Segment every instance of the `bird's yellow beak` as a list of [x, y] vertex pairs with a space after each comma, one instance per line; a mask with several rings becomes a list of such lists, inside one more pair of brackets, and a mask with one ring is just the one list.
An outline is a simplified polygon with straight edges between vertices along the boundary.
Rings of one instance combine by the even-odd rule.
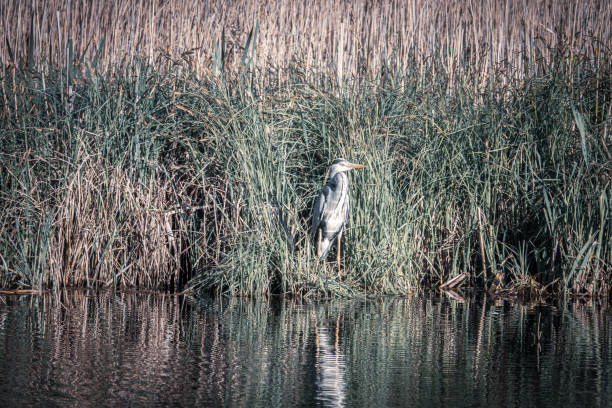
[[360, 164], [355, 164], [351, 163], [347, 165], [352, 168], [365, 168], [368, 166]]

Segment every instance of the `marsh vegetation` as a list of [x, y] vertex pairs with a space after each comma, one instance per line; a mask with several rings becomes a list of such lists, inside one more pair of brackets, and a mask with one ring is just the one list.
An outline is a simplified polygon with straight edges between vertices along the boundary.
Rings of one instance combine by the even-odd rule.
[[[220, 2], [202, 11], [171, 2], [159, 7], [145, 2], [124, 7], [88, 8], [50, 2], [29, 8], [11, 0], [0, 6], [7, 45], [0, 54], [0, 285], [5, 288], [120, 287], [213, 290], [237, 295], [394, 293], [403, 294], [465, 274], [470, 285], [502, 291], [603, 296], [609, 293], [612, 258], [612, 158], [611, 154], [612, 94], [610, 3], [592, 1], [580, 7], [568, 2], [552, 2], [538, 11], [495, 1], [485, 14], [477, 5], [445, 6], [440, 9], [378, 5], [366, 8], [350, 6], [352, 19], [334, 12], [314, 26], [315, 1], [277, 11], [278, 20], [263, 17], [277, 12], [252, 1], [244, 6], [261, 18], [245, 21], [245, 10]], [[312, 203], [324, 180], [326, 168], [336, 156], [368, 165], [367, 171], [351, 174], [351, 213], [343, 247], [344, 280], [337, 279], [332, 262], [313, 274], [315, 254], [307, 233]], [[210, 32], [186, 17], [217, 19]], [[281, 24], [292, 12], [292, 27]], [[312, 37], [299, 37], [308, 26]]]

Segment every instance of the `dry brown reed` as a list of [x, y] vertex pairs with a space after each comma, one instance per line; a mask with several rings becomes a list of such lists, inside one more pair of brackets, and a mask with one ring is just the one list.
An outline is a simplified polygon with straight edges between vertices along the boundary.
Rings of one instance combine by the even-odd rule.
[[332, 70], [341, 82], [365, 73], [373, 74], [389, 68], [400, 69], [417, 66], [434, 74], [448, 77], [451, 82], [466, 73], [479, 75], [481, 80], [491, 79], [499, 69], [521, 77], [553, 62], [555, 52], [563, 51], [570, 67], [577, 56], [598, 66], [611, 63], [604, 60], [612, 47], [612, 2], [596, 0], [574, 1], [567, 0], [521, 1], [497, 0], [444, 1], [440, 0], [332, 2], [320, 0], [267, 2], [259, 0], [239, 1], [217, 0], [200, 2], [143, 0], [139, 1], [100, 1], [52, 0], [27, 2], [7, 0], [0, 3], [0, 33], [4, 33], [0, 50], [0, 60], [3, 64], [29, 62], [37, 67], [48, 65], [65, 66], [70, 57], [70, 43], [77, 64], [94, 58], [100, 49], [100, 67], [106, 69], [128, 64], [135, 57], [145, 57], [151, 63], [161, 64], [160, 56], [186, 60], [197, 71], [209, 70], [215, 51], [215, 41], [220, 41], [224, 32], [226, 48], [225, 67], [236, 70], [239, 66], [249, 32], [258, 24], [255, 65], [267, 69], [270, 63], [279, 66], [298, 60], [315, 70]]
[[172, 197], [172, 187], [168, 181], [156, 180], [148, 185], [135, 185], [124, 169], [116, 168], [105, 174], [100, 172], [101, 165], [92, 157], [81, 160], [81, 168], [74, 172], [66, 186], [54, 222], [56, 233], [50, 237], [49, 270], [47, 285], [51, 286], [52, 282], [59, 283], [63, 286], [93, 286], [117, 284], [123, 286], [157, 287], [161, 284], [178, 280], [179, 267], [178, 254], [182, 253], [181, 241], [175, 238], [170, 214], [167, 209], [168, 199]]
[[[32, 248], [24, 252], [27, 259], [39, 257], [45, 271], [39, 283], [43, 287], [118, 287], [165, 288], [177, 291], [189, 277], [186, 252], [193, 249], [185, 238], [189, 235], [198, 242], [198, 260], [208, 264], [218, 263], [225, 218], [216, 208], [210, 197], [216, 193], [212, 184], [195, 186], [176, 177], [169, 178], [162, 170], [142, 181], [135, 180], [123, 166], [108, 166], [97, 154], [79, 149], [76, 159], [78, 165], [67, 171], [62, 182], [50, 192], [40, 180], [33, 182], [19, 195], [5, 201], [5, 213], [16, 216], [7, 218], [5, 223], [14, 222], [24, 229], [34, 218], [47, 220], [25, 235], [36, 235], [35, 241], [46, 242], [44, 252]], [[184, 215], [190, 215], [195, 211], [201, 211], [201, 216], [217, 228], [208, 232], [206, 222], [194, 227]], [[30, 162], [34, 163], [45, 159], [31, 155]], [[210, 249], [201, 239], [210, 235]], [[49, 204], [58, 199], [57, 206]], [[28, 206], [16, 204], [28, 202]], [[196, 199], [200, 205], [191, 202]]]

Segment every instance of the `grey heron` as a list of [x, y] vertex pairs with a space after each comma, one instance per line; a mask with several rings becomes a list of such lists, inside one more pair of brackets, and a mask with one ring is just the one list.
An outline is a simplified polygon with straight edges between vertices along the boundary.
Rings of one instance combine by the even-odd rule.
[[340, 274], [340, 242], [344, 227], [348, 217], [349, 209], [348, 178], [345, 172], [355, 168], [365, 168], [365, 165], [357, 164], [352, 163], [342, 158], [338, 158], [333, 161], [329, 171], [329, 178], [326, 184], [321, 191], [314, 205], [311, 230], [316, 243], [317, 251], [317, 257], [321, 260], [325, 260], [334, 241], [337, 237], [337, 258], [338, 270]]

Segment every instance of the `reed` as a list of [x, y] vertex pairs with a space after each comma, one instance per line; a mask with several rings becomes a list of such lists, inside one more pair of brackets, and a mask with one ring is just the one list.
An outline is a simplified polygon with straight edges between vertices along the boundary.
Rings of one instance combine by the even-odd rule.
[[555, 61], [555, 53], [563, 48], [570, 70], [576, 60], [588, 60], [594, 67], [609, 64], [606, 51], [612, 49], [611, 6], [609, 1], [591, 0], [578, 2], [567, 0], [525, 1], [485, 0], [457, 1], [428, 0], [356, 2], [344, 0], [341, 4], [321, 0], [268, 2], [219, 0], [203, 2], [146, 0], [129, 2], [103, 1], [90, 4], [74, 0], [41, 0], [28, 3], [15, 0], [0, 3], [0, 32], [4, 33], [0, 55], [1, 64], [28, 62], [33, 67], [67, 66], [74, 57], [78, 64], [95, 59], [98, 68], [105, 70], [129, 66], [138, 56], [159, 67], [171, 65], [171, 61], [184, 60], [198, 73], [208, 71], [224, 36], [226, 69], [240, 70], [246, 40], [257, 25], [255, 65], [260, 69], [269, 69], [270, 64], [281, 67], [298, 60], [315, 71], [329, 70], [341, 81], [368, 75], [376, 75], [384, 70], [403, 70], [414, 67], [420, 73], [431, 71], [433, 75], [445, 77], [451, 85], [466, 75], [476, 76], [478, 84], [539, 73]]
[[[399, 75], [338, 94], [337, 87], [310, 80], [300, 67], [288, 68], [289, 87], [259, 89], [243, 76], [197, 77], [180, 67], [162, 73], [137, 60], [128, 70], [105, 74], [79, 74], [73, 82], [71, 104], [66, 104], [64, 70], [45, 73], [5, 67], [2, 77], [1, 166], [0, 278], [4, 287], [60, 288], [70, 286], [146, 287], [201, 290], [213, 289], [237, 295], [268, 295], [272, 293], [351, 296], [360, 293], [407, 293], [427, 285], [437, 285], [464, 272], [473, 286], [488, 287], [496, 280], [500, 290], [545, 284], [578, 295], [605, 295], [610, 287], [608, 270], [612, 264], [609, 124], [612, 119], [610, 72], [583, 68], [570, 73], [562, 69], [543, 77], [535, 77], [485, 97], [467, 85], [449, 95], [444, 81], [430, 76], [417, 81]], [[344, 281], [337, 278], [333, 262], [314, 270], [314, 251], [308, 236], [310, 208], [332, 158], [341, 156], [368, 165], [367, 171], [351, 174], [352, 209], [343, 250]]]
[[[240, 7], [215, 2], [210, 9], [194, 10], [191, 5], [137, 3], [89, 7], [87, 17], [72, 3], [27, 8], [11, 1], [0, 4], [5, 28], [13, 20], [0, 69], [0, 214], [0, 283], [2, 287], [61, 288], [71, 286], [147, 287], [261, 296], [277, 293], [315, 296], [384, 293], [403, 294], [465, 274], [468, 284], [497, 291], [539, 293], [554, 290], [581, 296], [603, 296], [610, 292], [612, 174], [609, 130], [612, 119], [612, 78], [608, 26], [600, 21], [609, 6], [604, 2], [580, 7], [557, 1], [536, 13], [493, 1], [485, 14], [475, 14], [476, 4], [410, 9], [392, 3], [364, 9], [347, 3], [355, 18], [349, 22], [319, 3], [316, 15], [329, 16], [314, 25], [314, 7], [293, 8], [283, 2], [270, 9], [247, 3]], [[338, 156], [366, 164], [369, 170], [350, 175], [352, 209], [343, 250], [344, 280], [337, 279], [333, 262], [317, 268], [308, 234], [310, 210], [330, 162]], [[211, 34], [194, 53], [176, 54], [203, 25], [186, 23], [185, 17], [215, 16], [227, 29]], [[294, 57], [298, 37], [271, 37], [271, 25], [296, 20], [290, 31], [312, 26], [310, 44], [318, 50]], [[280, 19], [260, 19], [243, 38], [226, 19], [244, 14], [273, 13]], [[410, 38], [378, 32], [416, 26]], [[160, 52], [156, 37], [164, 35], [168, 51]], [[555, 36], [534, 40], [550, 25]], [[350, 34], [337, 36], [331, 27], [344, 27]], [[470, 15], [469, 21], [453, 26], [452, 22]], [[322, 50], [336, 50], [334, 60]], [[284, 49], [286, 59], [273, 53]], [[27, 25], [29, 41], [22, 40]]]

